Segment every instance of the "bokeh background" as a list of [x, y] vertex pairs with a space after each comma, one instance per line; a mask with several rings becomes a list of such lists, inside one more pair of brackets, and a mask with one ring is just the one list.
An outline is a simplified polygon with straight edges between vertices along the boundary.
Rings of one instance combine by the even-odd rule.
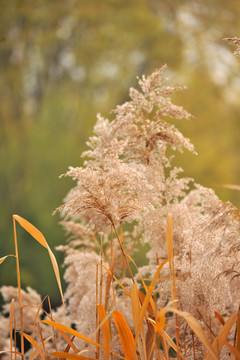
[[[0, 20], [0, 257], [14, 252], [12, 221], [12, 214], [18, 214], [30, 221], [43, 233], [52, 249], [65, 241], [66, 235], [58, 223], [60, 217], [51, 215], [54, 209], [61, 204], [64, 197], [73, 184], [71, 180], [57, 178], [71, 166], [82, 166], [81, 152], [86, 150], [86, 140], [91, 135], [98, 111], [105, 117], [112, 118], [110, 111], [118, 104], [128, 100], [128, 88], [137, 85], [136, 75], [149, 74], [167, 62], [169, 82], [187, 86], [187, 90], [176, 93], [174, 102], [184, 107], [195, 116], [192, 121], [180, 121], [176, 124], [183, 133], [192, 140], [199, 155], [195, 156], [187, 153], [177, 157], [175, 161], [185, 169], [184, 175], [194, 177], [197, 182], [208, 187], [213, 187], [222, 200], [229, 200], [240, 208], [240, 192], [221, 188], [220, 184], [240, 184], [240, 60], [232, 55], [234, 48], [221, 39], [240, 35], [240, 2], [236, 0], [70, 0], [0, 0], [1, 9]], [[43, 295], [49, 294], [56, 303], [59, 299], [58, 290], [47, 252], [18, 226], [20, 262], [23, 287], [31, 286]], [[0, 285], [16, 285], [15, 258], [8, 258], [0, 267]], [[60, 265], [62, 261], [61, 255], [55, 252]]]

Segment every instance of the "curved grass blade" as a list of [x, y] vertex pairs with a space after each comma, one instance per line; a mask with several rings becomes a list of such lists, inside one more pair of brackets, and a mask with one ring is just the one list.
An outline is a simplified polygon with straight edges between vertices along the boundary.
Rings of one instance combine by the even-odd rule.
[[63, 352], [54, 352], [49, 355], [49, 356], [60, 357], [64, 359], [77, 360], [93, 360], [93, 358], [87, 357], [85, 357], [81, 355], [75, 354], [71, 354]]
[[235, 347], [229, 343], [227, 342], [225, 342], [225, 344], [229, 349], [232, 353], [234, 355], [235, 355], [236, 360], [240, 360], [240, 351]]
[[11, 254], [7, 255], [3, 257], [0, 258], [0, 264], [2, 264], [5, 260], [6, 258], [12, 256], [10, 257], [15, 257], [15, 255], [14, 255]]
[[[217, 336], [216, 337], [211, 345], [214, 351], [215, 352], [220, 354], [222, 348], [226, 341], [228, 335], [237, 317], [237, 313], [235, 313], [231, 315], [231, 316], [224, 325]], [[207, 354], [206, 359], [204, 360], [210, 360], [211, 358], [210, 354]]]
[[167, 306], [165, 308], [166, 313], [167, 312], [173, 312], [184, 318], [187, 322], [189, 326], [197, 336], [202, 343], [209, 352], [209, 356], [211, 356], [213, 360], [218, 360], [218, 358], [212, 346], [208, 340], [203, 330], [195, 318], [188, 313], [186, 312], [181, 311], [173, 307]]
[[63, 295], [61, 283], [59, 270], [56, 259], [49, 246], [45, 238], [41, 232], [34, 226], [29, 222], [23, 218], [18, 215], [13, 215], [14, 220], [16, 220], [30, 235], [44, 247], [47, 249], [52, 263], [53, 268], [56, 278], [61, 296], [63, 304], [64, 304], [64, 300]]
[[116, 310], [112, 314], [119, 334], [124, 354], [127, 360], [132, 360], [136, 359], [135, 345], [134, 338], [130, 329], [124, 317], [120, 312]]
[[97, 305], [97, 309], [99, 316], [100, 321], [101, 323], [100, 325], [102, 329], [103, 345], [105, 349], [104, 350], [104, 360], [108, 360], [110, 355], [110, 350], [109, 352], [110, 346], [110, 333], [109, 324], [108, 320], [107, 315], [104, 308], [102, 304], [98, 304], [100, 305]]
[[[12, 299], [10, 307], [9, 316], [9, 322], [10, 338], [10, 351], [12, 351], [13, 336], [13, 326], [15, 315], [15, 301], [16, 300]], [[12, 352], [11, 353], [11, 360], [12, 360]], [[15, 329], [14, 329], [15, 332], [17, 330]]]
[[[39, 345], [36, 340], [35, 340], [29, 335], [25, 333], [23, 333], [24, 337], [36, 348], [38, 348]], [[39, 353], [39, 354], [43, 360], [45, 359], [43, 354], [41, 350]]]
[[[101, 345], [97, 343], [91, 339], [83, 335], [77, 331], [71, 328], [61, 324], [54, 321], [46, 320], [42, 320], [41, 322], [49, 325], [54, 327], [59, 330], [61, 330], [82, 340], [90, 344], [98, 347], [104, 350], [105, 349], [104, 346]], [[122, 359], [124, 359], [125, 358], [110, 350], [111, 353], [116, 356]]]

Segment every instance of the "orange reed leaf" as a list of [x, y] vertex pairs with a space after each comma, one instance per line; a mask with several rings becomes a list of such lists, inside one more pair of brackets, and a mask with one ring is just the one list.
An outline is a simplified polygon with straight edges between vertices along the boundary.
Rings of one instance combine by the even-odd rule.
[[209, 355], [211, 355], [212, 359], [217, 360], [218, 360], [218, 358], [213, 348], [205, 334], [203, 330], [195, 318], [188, 313], [186, 312], [181, 311], [173, 307], [167, 306], [163, 309], [165, 309], [165, 312], [173, 312], [184, 318], [187, 322], [189, 326], [197, 336], [202, 343], [209, 352]]
[[34, 226], [29, 222], [23, 218], [18, 215], [13, 215], [13, 218], [18, 221], [19, 224], [31, 235], [43, 246], [48, 249], [48, 245], [45, 238], [41, 232]]
[[131, 331], [124, 317], [120, 312], [116, 310], [112, 314], [119, 334], [124, 354], [127, 360], [132, 360], [136, 359], [135, 344], [133, 336]]
[[240, 309], [238, 312], [236, 327], [236, 347], [239, 352], [240, 352]]
[[[12, 351], [13, 336], [13, 326], [15, 315], [15, 301], [16, 300], [12, 299], [10, 307], [9, 318], [9, 323], [10, 339], [10, 351]], [[12, 352], [11, 354], [11, 360], [12, 358]], [[14, 329], [15, 332], [17, 330], [15, 329]]]
[[[25, 333], [23, 333], [24, 337], [36, 348], [38, 348], [39, 345], [36, 340], [35, 340], [29, 335]], [[39, 354], [43, 360], [45, 359], [43, 354], [41, 350], [39, 353]]]
[[47, 249], [52, 263], [53, 268], [56, 278], [61, 296], [63, 304], [64, 304], [64, 300], [63, 295], [61, 283], [59, 270], [56, 259], [49, 246], [45, 238], [41, 232], [34, 226], [29, 222], [23, 218], [18, 215], [13, 215], [14, 220], [17, 220], [20, 225], [37, 241], [44, 247]]
[[121, 283], [112, 273], [109, 269], [102, 264], [102, 267], [111, 275], [123, 290], [126, 294], [126, 295], [130, 297], [131, 296], [130, 293]]
[[[139, 292], [136, 283], [134, 283], [131, 288], [131, 296], [132, 314], [133, 318], [134, 328], [137, 329], [139, 323], [140, 311], [141, 313], [140, 301]], [[142, 350], [140, 345], [139, 338], [135, 338], [135, 347], [138, 346], [139, 351], [141, 359], [143, 359], [142, 354]], [[144, 332], [143, 325], [142, 323], [140, 331], [142, 336], [142, 339], [144, 339]], [[147, 355], [145, 343], [143, 340], [144, 351], [145, 355], [145, 360], [147, 357]]]
[[99, 317], [101, 324], [100, 324], [102, 331], [103, 343], [104, 349], [105, 347], [104, 354], [104, 360], [108, 360], [110, 355], [110, 350], [109, 352], [110, 346], [110, 333], [109, 324], [106, 312], [102, 304], [98, 304], [100, 305], [97, 305], [97, 309], [99, 316]]
[[[29, 360], [34, 360], [37, 356], [41, 354], [45, 347], [45, 344], [54, 336], [53, 335], [49, 336], [46, 340], [45, 338], [44, 343], [38, 344], [35, 350], [30, 356]], [[45, 360], [45, 357], [44, 358]]]
[[77, 360], [93, 360], [93, 358], [87, 357], [85, 357], [81, 355], [75, 354], [71, 354], [63, 352], [54, 352], [49, 355], [49, 356], [60, 357], [64, 359]]
[[5, 260], [6, 258], [10, 256], [15, 257], [15, 255], [10, 254], [5, 256], [1, 258], [0, 259], [0, 264], [2, 264]]
[[214, 313], [216, 317], [223, 326], [225, 323], [224, 319], [223, 318], [218, 312], [214, 311]]
[[236, 360], [240, 360], [240, 351], [235, 347], [229, 343], [227, 342], [225, 342], [225, 344], [229, 349], [232, 353], [234, 355], [235, 355]]
[[161, 270], [163, 267], [168, 261], [169, 260], [166, 260], [162, 262], [158, 268], [156, 273], [149, 287], [147, 288], [146, 286], [147, 291], [145, 296], [144, 301], [142, 304], [141, 311], [139, 317], [139, 322], [138, 326], [135, 330], [135, 338], [138, 338], [141, 327], [143, 320], [146, 315], [146, 312], [148, 308], [149, 302], [154, 310], [156, 307], [154, 302], [152, 298], [152, 293], [153, 291], [158, 278]]
[[[105, 349], [104, 346], [101, 345], [97, 343], [91, 339], [81, 334], [77, 331], [67, 326], [61, 324], [54, 321], [46, 320], [42, 320], [41, 322], [49, 325], [54, 327], [59, 330], [61, 330], [82, 340], [90, 344], [98, 347], [104, 350]], [[124, 359], [125, 358], [117, 354], [112, 351], [109, 351], [113, 354], [122, 359]]]
[[[155, 315], [154, 311], [151, 305], [151, 303], [149, 303], [147, 307], [147, 311], [148, 311], [152, 319], [153, 318], [154, 320]], [[144, 293], [140, 290], [138, 290], [139, 295], [141, 303], [143, 303], [145, 298], [145, 297]]]
[[[231, 316], [224, 325], [218, 334], [215, 338], [212, 344], [212, 349], [213, 347], [214, 352], [220, 354], [222, 348], [225, 343], [229, 333], [237, 317], [237, 312], [231, 315]], [[207, 354], [205, 360], [210, 360], [211, 358], [210, 354]]]

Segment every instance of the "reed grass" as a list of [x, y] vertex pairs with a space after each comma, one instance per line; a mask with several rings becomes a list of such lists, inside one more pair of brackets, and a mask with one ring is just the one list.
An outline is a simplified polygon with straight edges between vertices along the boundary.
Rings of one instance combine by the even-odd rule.
[[[96, 173], [94, 160], [86, 169], [70, 169], [67, 175], [72, 176], [79, 181], [78, 188], [59, 209], [64, 212], [69, 212], [73, 218], [83, 212], [89, 222], [94, 221], [96, 226], [110, 226], [109, 234], [101, 233], [98, 243], [99, 234], [88, 227], [70, 222], [68, 225], [84, 235], [88, 233], [100, 255], [96, 264], [89, 264], [94, 267], [94, 277], [90, 285], [88, 278], [81, 280], [82, 287], [92, 290], [91, 296], [80, 310], [90, 317], [87, 302], [91, 302], [95, 325], [87, 335], [74, 328], [75, 323], [68, 325], [68, 315], [71, 298], [63, 294], [58, 265], [55, 257], [43, 234], [31, 223], [19, 215], [13, 215], [15, 254], [6, 255], [0, 258], [0, 265], [10, 256], [15, 257], [18, 299], [11, 299], [9, 314], [9, 350], [0, 350], [0, 356], [10, 356], [10, 360], [59, 359], [89, 360], [94, 358], [98, 360], [120, 359], [133, 360], [168, 360], [173, 359], [220, 360], [223, 347], [229, 349], [231, 359], [240, 360], [240, 311], [231, 311], [227, 319], [216, 310], [213, 317], [217, 324], [213, 329], [212, 323], [213, 319], [207, 320], [198, 309], [199, 318], [184, 310], [181, 294], [181, 284], [188, 278], [192, 265], [192, 241], [183, 255], [191, 262], [187, 273], [177, 273], [175, 264], [182, 260], [179, 255], [180, 249], [174, 241], [174, 215], [169, 210], [172, 204], [177, 204], [177, 198], [185, 195], [184, 191], [189, 179], [177, 180], [178, 171], [174, 169], [164, 181], [165, 190], [155, 194], [148, 177], [159, 176], [158, 160], [169, 166], [164, 153], [166, 147], [154, 148], [159, 140], [163, 144], [169, 143], [175, 147], [185, 147], [194, 152], [193, 147], [175, 128], [157, 120], [149, 135], [150, 119], [144, 118], [140, 131], [135, 122], [129, 128], [120, 130], [127, 133], [133, 131], [133, 137], [126, 146], [121, 138], [112, 143], [110, 148], [103, 149], [103, 157], [99, 160], [99, 150], [90, 152], [101, 164]], [[23, 304], [25, 293], [21, 287], [21, 275], [16, 222], [23, 228], [42, 246], [48, 251], [62, 301], [62, 305], [59, 309], [66, 323], [57, 320], [59, 313], [51, 310], [51, 303], [48, 297], [49, 312], [43, 310], [43, 300], [39, 305]], [[149, 221], [157, 238], [161, 235], [158, 230], [160, 218], [167, 220], [164, 228], [166, 257], [159, 256], [159, 248], [150, 261], [155, 261], [155, 272], [147, 277], [143, 275], [131, 255], [141, 229], [134, 233], [132, 241], [128, 241], [128, 232], [124, 232], [123, 224], [126, 219], [133, 217], [139, 211], [138, 217], [145, 222], [140, 213], [144, 210], [150, 214]], [[159, 95], [163, 104], [160, 112], [180, 118], [190, 116], [185, 110], [172, 104], [168, 97], [163, 101], [163, 97], [174, 91], [172, 87], [161, 88], [162, 83], [159, 79], [164, 69], [161, 69], [148, 78], [143, 77], [139, 82], [146, 97], [155, 112], [159, 102]], [[218, 230], [225, 225], [222, 220], [229, 216], [235, 225], [240, 212], [231, 205], [219, 202], [209, 189], [200, 190], [200, 195], [209, 196], [214, 205], [213, 218], [206, 223], [199, 223], [208, 230], [213, 228]], [[121, 119], [142, 106], [143, 98], [131, 89], [133, 101], [115, 110], [119, 117], [110, 132], [110, 137], [122, 127]], [[31, 333], [25, 331], [25, 311], [35, 306]], [[71, 270], [72, 259], [80, 252], [69, 245], [65, 247]], [[161, 211], [166, 209], [166, 213], [158, 215], [155, 222], [150, 215], [156, 215], [152, 209], [160, 197]], [[105, 140], [105, 128], [109, 123], [100, 118], [97, 130]], [[169, 294], [164, 305], [160, 302], [164, 285], [168, 286]], [[132, 156], [136, 156], [137, 167], [129, 166], [128, 162], [124, 163], [122, 158], [132, 161]], [[79, 275], [77, 264], [72, 264], [77, 266], [71, 274], [73, 283]], [[151, 153], [154, 149], [160, 151], [161, 157], [152, 160]], [[134, 142], [136, 137], [145, 144], [141, 150]], [[233, 269], [224, 271], [228, 274], [234, 273], [233, 279], [239, 276], [238, 271]], [[234, 243], [229, 251], [235, 253], [240, 245]], [[75, 239], [77, 245], [86, 246], [84, 240]], [[25, 352], [24, 339], [30, 344], [30, 350]], [[131, 147], [123, 156], [123, 148], [128, 145]], [[20, 349], [17, 348], [17, 337], [20, 333]], [[142, 197], [138, 196], [135, 184], [142, 192]], [[207, 269], [208, 263], [203, 258], [203, 268]], [[89, 254], [85, 252], [80, 254], [84, 260]], [[80, 290], [75, 288], [76, 294], [72, 294], [81, 297]], [[92, 138], [92, 144], [98, 144], [96, 138]], [[232, 185], [223, 185], [233, 189], [239, 189]], [[218, 256], [219, 246], [212, 257]], [[204, 236], [198, 226], [199, 237]], [[105, 163], [109, 151], [109, 164]], [[113, 202], [110, 196], [110, 189], [113, 193]], [[230, 336], [235, 329], [235, 338]], [[205, 204], [204, 212], [209, 210]], [[118, 172], [114, 174], [114, 165]], [[201, 359], [198, 355], [201, 348]], [[235, 235], [235, 227], [231, 234]], [[172, 195], [166, 192], [173, 191]], [[139, 167], [140, 157], [142, 162]], [[74, 198], [78, 190], [79, 194]]]

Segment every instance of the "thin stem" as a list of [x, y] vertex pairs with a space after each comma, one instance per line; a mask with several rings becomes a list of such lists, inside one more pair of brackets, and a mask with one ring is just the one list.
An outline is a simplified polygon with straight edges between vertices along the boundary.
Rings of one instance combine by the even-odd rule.
[[112, 222], [112, 225], [114, 229], [116, 235], [123, 255], [127, 266], [131, 277], [134, 284], [135, 282], [135, 280], [132, 273], [131, 269], [129, 265], [129, 263], [124, 250], [123, 245], [120, 239], [115, 226]]
[[[99, 297], [98, 292], [98, 263], [96, 266], [96, 329], [98, 329], [99, 324], [99, 320], [97, 307], [98, 303], [98, 295]], [[99, 359], [99, 348], [100, 347], [96, 346], [96, 359]], [[99, 335], [99, 331], [97, 331], [96, 336], [96, 342], [98, 345], [100, 337]]]
[[23, 360], [24, 358], [24, 346], [23, 327], [23, 313], [22, 302], [21, 289], [20, 270], [19, 262], [18, 249], [17, 240], [16, 225], [14, 216], [13, 217], [14, 238], [15, 247], [16, 265], [17, 278], [18, 288], [19, 303], [20, 311], [20, 315], [21, 333], [21, 356]]

